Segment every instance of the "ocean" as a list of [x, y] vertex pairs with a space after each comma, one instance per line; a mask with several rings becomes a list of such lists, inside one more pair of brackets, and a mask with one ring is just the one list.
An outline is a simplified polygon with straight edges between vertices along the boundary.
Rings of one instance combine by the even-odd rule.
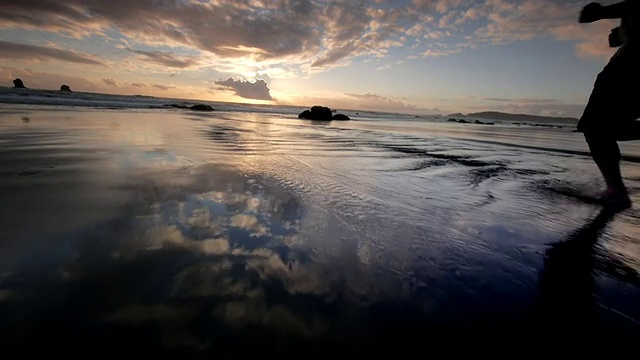
[[[558, 351], [615, 353], [636, 350], [640, 328], [640, 210], [640, 145], [634, 141], [623, 144], [623, 174], [635, 205], [621, 212], [603, 208], [592, 197], [604, 186], [581, 135], [564, 123], [552, 128], [498, 121], [493, 125], [451, 122], [446, 116], [420, 116], [341, 109], [352, 121], [315, 122], [296, 118], [307, 106], [266, 106], [96, 94], [4, 89], [0, 90], [0, 335], [5, 353], [24, 356], [141, 354], [164, 358], [233, 358], [252, 355], [373, 355], [384, 351], [397, 358], [475, 354], [527, 356]], [[217, 110], [203, 113], [163, 105], [205, 103]]]

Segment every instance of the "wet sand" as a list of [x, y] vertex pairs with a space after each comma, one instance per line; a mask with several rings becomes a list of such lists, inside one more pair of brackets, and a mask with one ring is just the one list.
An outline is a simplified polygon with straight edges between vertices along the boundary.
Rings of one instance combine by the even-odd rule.
[[529, 355], [553, 353], [552, 345], [571, 353], [600, 351], [610, 354], [637, 349], [636, 340], [640, 332], [640, 165], [634, 161], [640, 154], [637, 143], [624, 144], [624, 174], [635, 204], [631, 209], [613, 214], [587, 199], [603, 185], [580, 136], [567, 129], [541, 129], [435, 123], [354, 122], [317, 124], [286, 115], [224, 112], [205, 114], [144, 110], [28, 110], [19, 107], [0, 109], [0, 333], [8, 353], [27, 355], [62, 353], [141, 354], [158, 357], [234, 357], [251, 354], [344, 354], [367, 355], [387, 351], [400, 358], [441, 354], [472, 353]]

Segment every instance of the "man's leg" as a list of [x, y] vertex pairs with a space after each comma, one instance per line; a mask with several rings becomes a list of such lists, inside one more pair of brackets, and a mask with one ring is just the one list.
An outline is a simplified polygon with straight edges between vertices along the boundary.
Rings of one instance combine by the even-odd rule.
[[585, 137], [590, 149], [592, 157], [599, 169], [605, 181], [607, 188], [602, 195], [602, 200], [624, 203], [625, 206], [631, 205], [626, 188], [622, 179], [620, 168], [621, 153], [616, 140], [613, 136], [609, 136], [601, 133], [586, 133]]

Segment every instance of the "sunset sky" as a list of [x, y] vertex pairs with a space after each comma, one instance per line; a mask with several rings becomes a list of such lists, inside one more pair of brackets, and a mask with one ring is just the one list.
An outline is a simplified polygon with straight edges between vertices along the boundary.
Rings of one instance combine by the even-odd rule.
[[363, 109], [422, 114], [441, 114], [490, 110], [553, 116], [580, 116], [597, 75], [614, 51], [607, 46], [607, 35], [617, 22], [609, 20], [591, 24], [577, 24], [579, 9], [589, 1], [557, 0], [408, 0], [402, 1], [234, 0], [0, 0], [0, 86], [12, 86], [11, 80], [19, 76], [31, 88], [56, 89], [67, 83], [72, 90], [121, 94], [135, 94], [207, 100], [310, 106], [317, 104], [339, 109]]

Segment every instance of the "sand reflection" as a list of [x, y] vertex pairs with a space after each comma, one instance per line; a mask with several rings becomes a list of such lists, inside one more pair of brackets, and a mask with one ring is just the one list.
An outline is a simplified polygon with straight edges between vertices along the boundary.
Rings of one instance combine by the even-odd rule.
[[[263, 328], [278, 337], [314, 339], [326, 334], [330, 327], [326, 313], [328, 304], [346, 290], [339, 283], [340, 274], [327, 265], [331, 260], [314, 256], [301, 233], [301, 223], [306, 211], [293, 194], [233, 170], [211, 166], [190, 169], [184, 177], [154, 176], [152, 181], [139, 180], [133, 182], [134, 192], [145, 194], [131, 208], [117, 241], [99, 238], [102, 248], [97, 252], [96, 244], [78, 243], [77, 256], [63, 265], [61, 271], [65, 274], [63, 287], [90, 286], [110, 294], [95, 315], [101, 322], [129, 328], [154, 324], [158, 337], [154, 339], [168, 347], [178, 346], [200, 351], [218, 346], [210, 339], [216, 332], [225, 331], [229, 337], [247, 337], [247, 329]], [[206, 323], [203, 329], [195, 324]]]

